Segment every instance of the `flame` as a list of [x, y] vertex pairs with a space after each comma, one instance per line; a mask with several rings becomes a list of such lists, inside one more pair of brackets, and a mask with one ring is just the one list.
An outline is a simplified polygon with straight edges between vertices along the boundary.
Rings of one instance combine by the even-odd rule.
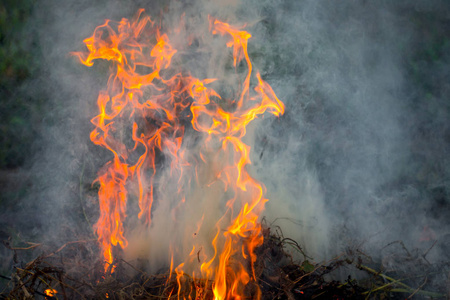
[[[247, 68], [243, 80], [238, 86], [236, 98], [231, 101], [222, 98], [210, 85], [220, 79], [209, 78], [199, 79], [184, 71], [177, 71], [172, 62], [178, 52], [171, 44], [168, 34], [162, 33], [159, 25], [143, 14], [142, 8], [132, 20], [123, 19], [119, 22], [107, 21], [95, 29], [92, 36], [83, 41], [89, 51], [72, 53], [86, 66], [92, 66], [95, 60], [111, 60], [112, 66], [107, 88], [99, 94], [97, 102], [99, 114], [90, 121], [95, 127], [90, 136], [92, 143], [107, 149], [113, 158], [98, 172], [100, 215], [95, 227], [105, 263], [105, 271], [114, 263], [113, 250], [115, 246], [127, 247], [124, 224], [127, 217], [127, 204], [132, 185], [136, 185], [139, 210], [138, 217], [149, 227], [152, 221], [152, 207], [155, 197], [155, 184], [161, 170], [157, 157], [163, 155], [165, 160], [170, 163], [170, 175], [178, 179], [179, 204], [173, 210], [172, 218], [176, 221], [176, 214], [187, 202], [183, 194], [189, 185], [182, 185], [183, 180], [191, 182], [186, 167], [194, 168], [197, 183], [203, 180], [197, 171], [207, 166], [213, 160], [216, 165], [213, 178], [222, 185], [224, 194], [233, 195], [226, 201], [226, 212], [216, 223], [215, 235], [211, 243], [213, 255], [206, 254], [201, 244], [190, 246], [189, 257], [175, 268], [179, 299], [185, 264], [202, 261], [199, 270], [192, 274], [193, 278], [200, 277], [213, 280], [214, 299], [240, 299], [245, 296], [244, 287], [251, 281], [257, 281], [254, 266], [256, 259], [255, 249], [262, 244], [263, 238], [258, 220], [268, 199], [264, 198], [265, 187], [248, 174], [251, 147], [243, 142], [247, 126], [253, 120], [266, 112], [279, 116], [284, 113], [284, 106], [268, 83], [263, 80], [259, 72], [254, 72], [247, 48], [251, 35], [242, 28], [237, 28], [209, 16], [210, 33], [214, 36], [222, 36], [229, 41], [225, 44], [232, 49], [234, 68]], [[186, 118], [190, 118], [191, 127], [204, 137], [199, 148], [198, 159], [188, 158], [182, 146], [187, 125]], [[124, 124], [129, 124], [130, 135], [123, 135]], [[203, 222], [204, 215], [196, 223], [198, 233]], [[173, 271], [173, 252], [170, 264]], [[222, 104], [227, 101], [229, 108]]]
[[48, 289], [44, 290], [44, 293], [46, 296], [53, 297], [57, 294], [57, 290], [53, 289]]

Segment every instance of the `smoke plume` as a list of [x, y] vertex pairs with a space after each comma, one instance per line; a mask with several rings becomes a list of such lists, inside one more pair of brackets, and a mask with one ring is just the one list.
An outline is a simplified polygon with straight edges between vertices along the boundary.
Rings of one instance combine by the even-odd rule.
[[[175, 45], [185, 45], [189, 34], [198, 37], [194, 53], [181, 53], [183, 59], [178, 60], [198, 78], [223, 78], [226, 85], [214, 87], [228, 94], [235, 81], [235, 70], [227, 66], [230, 60], [229, 49], [208, 34], [208, 14], [234, 25], [243, 25], [252, 36], [249, 42], [249, 54], [254, 65], [286, 106], [286, 113], [278, 118], [268, 115], [251, 123], [245, 141], [252, 146], [250, 173], [266, 186], [268, 202], [263, 213], [264, 221], [273, 228], [279, 226], [285, 236], [298, 241], [309, 255], [318, 260], [330, 259], [350, 246], [360, 245], [372, 255], [379, 255], [381, 248], [392, 241], [401, 240], [410, 247], [427, 248], [427, 239], [444, 239], [450, 232], [448, 225], [449, 155], [449, 46], [448, 39], [437, 46], [434, 60], [427, 57], [431, 44], [449, 28], [448, 18], [449, 6], [445, 1], [395, 1], [268, 1], [122, 1], [42, 1], [36, 4], [28, 34], [37, 34], [42, 55], [41, 77], [28, 84], [30, 91], [45, 95], [49, 100], [43, 116], [43, 132], [36, 141], [36, 154], [33, 158], [34, 193], [25, 200], [38, 204], [41, 212], [37, 222], [46, 238], [56, 243], [76, 239], [92, 233], [92, 226], [98, 217], [95, 186], [91, 186], [108, 153], [89, 142], [89, 134], [93, 126], [89, 120], [95, 116], [97, 93], [107, 85], [108, 62], [98, 62], [91, 68], [83, 67], [69, 52], [84, 50], [82, 43], [106, 19], [118, 21], [131, 18], [140, 7], [170, 28], [178, 27], [182, 15], [187, 24], [173, 41]], [[194, 204], [180, 215], [182, 227], [171, 222], [172, 201], [159, 201], [153, 210], [154, 224], [150, 231], [129, 231], [130, 245], [127, 256], [147, 255], [156, 268], [168, 266], [167, 251], [174, 238], [187, 245], [193, 239], [210, 238], [210, 232], [197, 238], [195, 228], [202, 212], [208, 212], [204, 226], [211, 228], [224, 211], [224, 203], [208, 201], [212, 197], [222, 197], [219, 191], [198, 186], [189, 197]], [[174, 181], [163, 180], [158, 189], [162, 198], [171, 199]], [[444, 259], [445, 242], [429, 255], [435, 260]], [[186, 138], [183, 147], [195, 151], [196, 136]], [[431, 228], [436, 236], [423, 237], [424, 228]], [[430, 15], [436, 16], [437, 21], [422, 26]]]

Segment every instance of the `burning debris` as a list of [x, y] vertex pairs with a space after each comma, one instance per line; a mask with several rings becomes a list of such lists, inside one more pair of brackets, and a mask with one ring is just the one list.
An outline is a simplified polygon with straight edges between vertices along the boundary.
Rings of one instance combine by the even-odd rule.
[[[448, 297], [449, 288], [442, 284], [442, 279], [448, 275], [449, 266], [425, 264], [424, 257], [405, 257], [402, 263], [411, 267], [392, 270], [383, 270], [382, 262], [376, 262], [358, 249], [349, 250], [333, 260], [320, 264], [314, 263], [296, 242], [283, 236], [280, 228], [263, 225], [264, 243], [255, 250], [257, 257], [254, 266], [256, 279], [245, 286], [241, 299], [398, 299], [444, 299]], [[202, 278], [197, 278], [176, 270], [163, 270], [159, 273], [152, 275], [142, 269], [148, 262], [140, 260], [133, 262], [128, 262], [120, 258], [115, 260], [105, 273], [102, 260], [95, 255], [97, 243], [93, 240], [68, 243], [47, 255], [42, 255], [23, 266], [17, 267], [10, 280], [8, 292], [1, 294], [5, 299], [28, 299], [40, 297], [44, 299], [207, 299], [217, 299], [214, 295], [215, 284], [213, 280]], [[343, 269], [347, 272], [358, 270], [364, 273], [363, 279], [354, 279], [350, 276], [344, 281], [331, 280], [332, 274]], [[297, 252], [302, 258], [299, 262], [294, 262], [290, 253]], [[10, 247], [17, 258], [21, 249]], [[422, 270], [417, 273], [417, 265]], [[34, 249], [44, 245], [37, 245]]]

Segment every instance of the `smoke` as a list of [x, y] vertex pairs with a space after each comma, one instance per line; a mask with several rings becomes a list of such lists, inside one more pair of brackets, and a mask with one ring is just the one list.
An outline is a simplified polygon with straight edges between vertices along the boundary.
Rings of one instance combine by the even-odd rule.
[[[419, 24], [432, 14], [442, 17], [449, 7], [442, 2], [433, 4], [418, 1], [413, 5], [406, 2], [360, 2], [284, 1], [264, 10], [261, 25], [266, 27], [270, 42], [269, 51], [265, 53], [267, 77], [287, 104], [286, 115], [279, 121], [260, 131], [264, 155], [260, 162], [258, 174], [267, 185], [270, 200], [267, 212], [273, 219], [283, 217], [287, 220], [277, 222], [283, 228], [290, 228], [285, 233], [300, 241], [313, 256], [324, 254], [326, 258], [335, 255], [351, 245], [363, 245], [367, 253], [379, 255], [380, 248], [395, 240], [403, 240], [409, 247], [428, 248], [421, 231], [427, 226], [433, 227], [443, 244], [448, 228], [441, 217], [430, 212], [434, 209], [447, 207], [448, 179], [448, 119], [448, 106], [444, 104], [449, 89], [440, 70], [448, 65], [448, 54], [428, 65], [420, 55], [421, 51], [430, 51], [430, 32], [437, 27], [421, 28]], [[424, 88], [423, 82], [416, 82], [420, 72], [430, 72], [430, 82], [435, 88]], [[443, 259], [444, 252], [436, 250], [434, 259]], [[302, 223], [299, 227], [290, 219]], [[436, 199], [436, 188], [439, 194], [440, 200]], [[413, 77], [411, 68], [417, 68]], [[441, 33], [434, 33], [434, 39]], [[439, 64], [439, 70], [433, 70]]]
[[[255, 66], [286, 106], [286, 114], [278, 118], [267, 116], [252, 124], [245, 141], [252, 144], [250, 173], [266, 186], [269, 201], [263, 214], [270, 227], [280, 226], [284, 235], [298, 241], [310, 256], [318, 260], [327, 259], [345, 250], [347, 246], [363, 244], [368, 254], [379, 255], [380, 248], [395, 240], [403, 240], [408, 247], [426, 247], [421, 235], [425, 226], [431, 227], [439, 240], [450, 232], [445, 218], [448, 214], [449, 164], [449, 86], [447, 81], [449, 68], [448, 44], [441, 46], [436, 60], [431, 62], [414, 49], [430, 50], [421, 43], [432, 43], [431, 30], [420, 25], [430, 14], [443, 21], [450, 8], [444, 2], [410, 1], [380, 1], [372, 3], [368, 1], [236, 1], [195, 1], [193, 2], [129, 1], [43, 1], [36, 5], [30, 33], [38, 35], [42, 54], [42, 77], [29, 84], [31, 91], [38, 91], [50, 98], [43, 116], [44, 131], [36, 142], [37, 153], [34, 159], [35, 191], [25, 202], [38, 203], [41, 208], [38, 222], [48, 239], [56, 243], [86, 237], [97, 218], [96, 190], [91, 184], [108, 153], [89, 142], [90, 119], [95, 116], [97, 93], [106, 86], [108, 67], [103, 61], [88, 70], [68, 53], [80, 49], [85, 38], [106, 19], [131, 18], [141, 6], [151, 15], [163, 15], [163, 24], [177, 26], [183, 11], [190, 28], [198, 37], [198, 56], [184, 55], [189, 68], [198, 78], [225, 77], [233, 85], [234, 77], [225, 67], [230, 55], [224, 45], [209, 37], [207, 14], [237, 25], [247, 24], [246, 30], [252, 34], [249, 44], [249, 54]], [[145, 252], [155, 264], [165, 255], [171, 238], [192, 240], [201, 211], [192, 205], [181, 217], [180, 223], [190, 222], [185, 231], [170, 221], [171, 202], [161, 202], [154, 209], [154, 226], [151, 232], [129, 232], [131, 257]], [[224, 203], [207, 201], [209, 196], [220, 197], [220, 192], [211, 188], [206, 192], [198, 188], [190, 197], [208, 213], [207, 226], [222, 213]], [[446, 252], [437, 247], [431, 255], [438, 261]], [[201, 53], [204, 48], [219, 54], [210, 57]], [[181, 33], [175, 43], [186, 43]], [[170, 186], [165, 187], [166, 197], [171, 198]], [[186, 146], [196, 142], [187, 140]]]

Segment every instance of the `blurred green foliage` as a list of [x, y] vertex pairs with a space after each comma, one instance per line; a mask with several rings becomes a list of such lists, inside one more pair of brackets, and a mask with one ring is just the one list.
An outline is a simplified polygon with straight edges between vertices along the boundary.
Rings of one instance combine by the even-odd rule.
[[412, 53], [409, 63], [409, 70], [412, 76], [414, 83], [418, 85], [420, 91], [426, 94], [435, 93], [440, 93], [441, 83], [441, 79], [448, 80], [443, 78], [442, 68], [446, 68], [449, 62], [450, 44], [450, 22], [446, 13], [435, 12], [431, 13], [423, 13], [413, 12], [410, 18], [415, 27], [415, 30], [417, 35], [412, 49], [409, 49]]
[[36, 57], [39, 53], [35, 36], [27, 25], [35, 1], [29, 0], [5, 0], [0, 3], [0, 108], [0, 168], [15, 168], [23, 165], [27, 156], [31, 155], [31, 149], [34, 138], [38, 131], [37, 113], [40, 109], [42, 102], [35, 99], [23, 88], [23, 84], [35, 74], [38, 68]]
[[416, 179], [420, 182], [434, 186], [436, 182], [444, 182], [448, 176], [448, 156], [450, 132], [450, 125], [448, 117], [450, 116], [450, 104], [448, 100], [450, 95], [450, 86], [449, 81], [450, 71], [448, 67], [450, 63], [450, 21], [447, 10], [437, 10], [430, 12], [411, 12], [410, 16], [416, 35], [413, 42], [408, 50], [410, 54], [405, 63], [408, 74], [407, 78], [415, 88], [411, 93], [412, 99], [411, 105], [414, 115], [412, 119], [414, 123], [410, 124], [412, 135], [411, 151], [416, 165]]

